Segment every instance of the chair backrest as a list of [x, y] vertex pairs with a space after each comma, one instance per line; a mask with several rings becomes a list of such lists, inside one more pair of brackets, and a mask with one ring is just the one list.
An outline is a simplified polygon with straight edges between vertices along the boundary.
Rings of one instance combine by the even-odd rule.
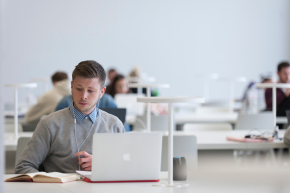
[[140, 97], [144, 97], [144, 95], [142, 94], [137, 94], [131, 93], [129, 94], [116, 94], [114, 98], [115, 98], [116, 106], [117, 104], [118, 108], [126, 108], [127, 110], [127, 115], [143, 115], [145, 111], [145, 104], [143, 103], [137, 102], [137, 98]]
[[18, 160], [19, 160], [21, 155], [30, 139], [32, 138], [30, 137], [20, 137], [18, 140], [16, 154], [15, 161], [15, 165], [17, 164]]
[[[185, 157], [187, 166], [187, 170], [191, 171], [192, 170], [197, 169], [197, 164], [198, 160], [197, 153], [197, 143], [196, 136], [192, 135], [188, 135], [186, 136], [173, 136], [173, 156]], [[168, 171], [168, 136], [163, 136], [162, 145], [161, 169], [161, 171]]]
[[286, 110], [286, 112], [288, 127], [290, 124], [290, 110]]
[[[168, 116], [166, 115], [157, 115], [159, 116], [152, 115], [151, 118], [151, 131], [167, 131], [168, 129]], [[144, 116], [137, 116], [134, 124], [133, 125], [133, 131], [138, 131], [143, 130], [147, 128], [147, 120], [146, 115], [142, 115]]]
[[240, 113], [238, 116], [238, 118], [235, 126], [235, 130], [248, 130], [255, 129], [264, 130], [268, 130], [272, 131], [274, 129], [273, 126], [273, 113], [271, 112], [262, 112], [264, 113], [254, 114], [244, 114]]
[[27, 122], [21, 123], [23, 133], [24, 132], [33, 132], [36, 128], [39, 121], [35, 122], [33, 122], [25, 123]]
[[232, 125], [229, 123], [186, 123], [185, 125], [184, 123], [183, 131], [187, 132], [192, 131], [209, 131], [214, 130], [212, 131], [221, 130], [228, 130], [226, 131], [232, 130]]

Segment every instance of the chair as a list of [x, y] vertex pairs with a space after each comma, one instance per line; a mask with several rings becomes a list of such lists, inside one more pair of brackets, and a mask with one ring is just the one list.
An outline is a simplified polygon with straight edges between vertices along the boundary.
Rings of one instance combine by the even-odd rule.
[[212, 131], [221, 130], [225, 130], [229, 131], [232, 130], [232, 125], [229, 123], [185, 123], [183, 129], [184, 132], [197, 131]]
[[[157, 115], [159, 116], [152, 115], [151, 118], [151, 131], [167, 131], [168, 129], [168, 116], [166, 115]], [[146, 123], [147, 125], [147, 119], [146, 115], [141, 115], [143, 116], [137, 116], [136, 119], [135, 123], [133, 125], [133, 131], [138, 131], [143, 130], [147, 128]]]
[[27, 122], [21, 123], [23, 133], [24, 132], [33, 132], [36, 128], [39, 121], [35, 121], [37, 122]]
[[264, 113], [254, 114], [246, 114], [240, 113], [238, 116], [238, 118], [234, 129], [237, 130], [246, 130], [257, 129], [262, 130], [273, 131], [273, 113], [271, 112], [262, 112]]
[[18, 140], [16, 152], [15, 163], [15, 167], [17, 163], [20, 158], [21, 155], [30, 139], [32, 138], [30, 137], [20, 137]]
[[[186, 159], [187, 166], [187, 170], [193, 170], [197, 168], [197, 143], [196, 136], [192, 135], [190, 136], [173, 136], [173, 154], [174, 156], [185, 157]], [[161, 171], [167, 171], [168, 169], [168, 136], [163, 136], [162, 145], [161, 169]]]
[[[235, 127], [235, 130], [247, 130], [249, 131], [254, 129], [257, 130], [257, 129], [261, 131], [261, 132], [265, 131], [269, 131], [271, 132], [274, 130], [273, 125], [273, 113], [271, 112], [261, 112], [263, 113], [255, 114], [246, 114], [240, 113], [237, 120]], [[245, 160], [243, 158], [250, 159], [254, 156], [254, 159], [258, 164], [261, 160], [261, 154], [265, 154], [263, 153], [266, 152], [266, 156], [269, 156], [271, 161], [275, 164], [276, 164], [276, 160], [274, 150], [272, 149], [266, 150], [260, 149], [262, 150], [258, 150], [252, 151], [243, 150], [237, 151], [239, 150], [234, 150], [234, 156], [238, 164], [242, 164], [240, 163]]]
[[120, 120], [123, 124], [125, 123], [126, 113], [126, 109], [124, 108], [99, 108], [102, 110], [119, 118]]

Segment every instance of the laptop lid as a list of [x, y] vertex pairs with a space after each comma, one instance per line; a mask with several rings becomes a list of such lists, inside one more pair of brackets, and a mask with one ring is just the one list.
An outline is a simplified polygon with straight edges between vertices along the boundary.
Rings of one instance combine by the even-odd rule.
[[161, 161], [162, 135], [161, 133], [96, 133], [93, 137], [93, 157], [91, 181], [114, 181], [159, 180]]
[[240, 113], [237, 120], [234, 131], [235, 130], [252, 130], [250, 129], [266, 130], [273, 131], [273, 116], [272, 112], [261, 112], [263, 113], [253, 114], [246, 114]]
[[128, 93], [130, 94], [116, 94], [114, 98], [115, 100], [115, 102], [119, 108], [126, 108], [127, 110], [127, 114], [132, 116], [133, 115], [143, 115], [145, 111], [145, 104], [143, 103], [137, 102], [137, 98], [139, 97], [143, 97], [146, 95], [140, 94]]
[[119, 118], [123, 124], [125, 123], [126, 113], [126, 108], [99, 108], [102, 110]]

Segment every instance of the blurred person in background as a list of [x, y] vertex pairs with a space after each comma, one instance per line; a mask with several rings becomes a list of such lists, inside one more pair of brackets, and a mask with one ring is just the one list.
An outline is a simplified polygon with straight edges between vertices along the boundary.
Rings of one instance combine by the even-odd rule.
[[124, 94], [131, 93], [131, 89], [130, 91], [128, 84], [128, 81], [124, 76], [119, 74], [120, 75], [116, 75], [111, 85], [111, 87], [109, 91], [108, 90], [108, 94], [109, 94], [114, 98], [116, 94]]
[[[257, 90], [258, 98], [257, 97], [258, 102], [258, 106], [259, 110], [266, 110], [265, 100], [264, 95], [265, 97], [265, 90], [267, 89], [260, 89], [255, 87], [255, 83], [258, 83], [254, 81], [251, 81], [246, 88], [246, 89], [241, 100], [235, 100], [238, 102], [243, 102], [243, 108], [246, 108], [249, 104], [249, 95], [251, 91], [253, 88]], [[273, 74], [269, 72], [260, 75], [261, 83], [273, 83]]]
[[[134, 66], [130, 73], [129, 72], [129, 77], [133, 79], [132, 81], [129, 82], [133, 83], [139, 83], [146, 82], [146, 80], [142, 80], [142, 78], [141, 67], [139, 66]], [[151, 96], [158, 96], [158, 93], [157, 88], [156, 90], [152, 90], [151, 92]], [[134, 93], [138, 93], [138, 88], [131, 88], [131, 92]], [[147, 95], [147, 90], [146, 88], [142, 88], [142, 93], [146, 95]], [[135, 82], [134, 79], [135, 79], [136, 79]]]
[[117, 72], [114, 68], [112, 68], [108, 70], [108, 75], [107, 75], [109, 82], [106, 87], [106, 93], [108, 93], [109, 89], [110, 91], [111, 85], [115, 77], [118, 73]]
[[31, 107], [25, 115], [25, 121], [28, 123], [35, 123], [37, 124], [42, 116], [47, 115], [53, 112], [54, 112], [55, 109], [58, 103], [64, 96], [69, 94], [71, 89], [70, 88], [70, 81], [68, 78], [67, 74], [64, 72], [57, 72], [52, 75], [51, 79], [54, 86], [53, 89], [47, 92], [39, 98], [36, 104]]
[[[276, 92], [277, 110], [277, 116], [286, 116], [286, 110], [290, 110], [290, 96], [289, 98], [290, 92], [290, 88], [276, 88]], [[277, 68], [277, 74], [279, 78], [278, 82], [276, 83], [290, 83], [290, 66], [289, 62], [285, 62], [285, 61], [279, 64]], [[265, 92], [265, 98], [267, 109], [268, 111], [272, 111], [272, 88], [268, 88]]]

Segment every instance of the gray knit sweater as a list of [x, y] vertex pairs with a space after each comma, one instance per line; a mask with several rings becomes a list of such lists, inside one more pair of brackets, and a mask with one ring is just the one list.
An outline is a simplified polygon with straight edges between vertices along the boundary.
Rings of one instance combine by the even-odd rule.
[[[38, 172], [39, 165], [43, 164], [46, 172], [51, 172], [74, 173], [79, 167], [77, 158], [73, 155], [78, 152], [75, 140], [74, 127], [74, 120], [73, 116], [69, 110], [69, 108], [65, 108], [65, 109], [55, 112], [41, 119], [31, 139], [25, 148], [15, 168], [15, 173], [27, 173]], [[101, 110], [100, 110], [95, 122], [94, 124], [90, 119], [84, 119], [81, 124], [76, 123], [76, 136], [78, 147], [84, 141], [79, 151], [85, 151], [92, 155], [92, 149], [93, 133], [120, 133], [125, 131], [124, 127], [121, 121], [116, 117]], [[85, 140], [91, 127], [92, 127], [89, 137]]]

